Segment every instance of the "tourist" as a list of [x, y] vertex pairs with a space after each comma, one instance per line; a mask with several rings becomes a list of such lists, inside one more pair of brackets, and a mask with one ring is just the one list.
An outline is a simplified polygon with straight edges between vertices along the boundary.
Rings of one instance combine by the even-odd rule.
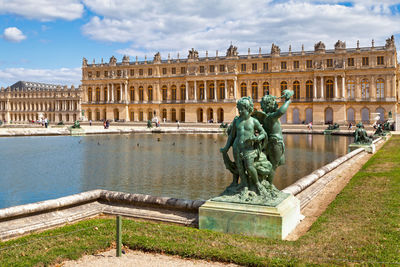
[[48, 121], [47, 116], [44, 120], [45, 128], [48, 128]]
[[92, 120], [89, 120], [89, 125], [92, 126]]
[[106, 120], [104, 120], [103, 123], [104, 129], [106, 129]]
[[348, 130], [351, 130], [352, 128], [352, 123], [350, 121], [348, 128]]
[[309, 122], [307, 128], [308, 126], [308, 130], [312, 130], [312, 122]]
[[177, 126], [178, 130], [180, 126], [180, 123], [178, 119], [177, 121]]

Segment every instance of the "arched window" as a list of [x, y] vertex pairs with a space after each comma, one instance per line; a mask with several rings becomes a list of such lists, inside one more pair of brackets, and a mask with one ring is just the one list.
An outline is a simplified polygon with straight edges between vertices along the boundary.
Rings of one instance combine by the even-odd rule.
[[96, 114], [96, 121], [100, 121], [100, 112], [97, 108], [95, 112]]
[[349, 108], [349, 110], [348, 108], [346, 113], [347, 117], [347, 122], [350, 123], [350, 122], [353, 123], [355, 122], [355, 112], [353, 108]]
[[208, 98], [210, 99], [214, 99], [215, 95], [214, 97], [214, 91], [215, 93], [214, 89], [215, 89], [214, 83], [211, 83], [209, 86], [209, 91]]
[[92, 112], [90, 109], [88, 112], [88, 120], [92, 120]]
[[300, 124], [300, 117], [299, 110], [296, 108], [294, 108], [292, 112], [292, 123], [296, 124]]
[[300, 82], [298, 81], [294, 81], [293, 84], [293, 90], [294, 92], [293, 99], [300, 99]]
[[264, 82], [263, 85], [263, 96], [268, 95], [269, 95], [270, 91], [269, 93], [269, 84], [268, 82]]
[[241, 89], [241, 97], [247, 96], [247, 88], [246, 83], [242, 83], [240, 87]]
[[225, 99], [225, 85], [224, 83], [220, 83], [219, 86], [219, 93], [220, 99]]
[[212, 123], [214, 122], [213, 113], [213, 109], [209, 108], [207, 112], [207, 122]]
[[217, 112], [217, 121], [218, 123], [222, 123], [224, 120], [224, 110], [221, 108], [219, 108]]
[[376, 85], [376, 94], [378, 99], [382, 99], [386, 96], [385, 95], [384, 80], [380, 78], [378, 80], [377, 78]]
[[163, 86], [162, 87], [162, 100], [165, 101], [167, 100], [167, 86], [165, 85]]
[[369, 83], [368, 79], [363, 79], [361, 82], [361, 94], [363, 99], [369, 99]]
[[197, 121], [199, 122], [203, 122], [203, 109], [199, 108], [201, 109], [198, 109], [197, 116]]
[[325, 124], [332, 124], [334, 119], [333, 116], [333, 109], [329, 107], [325, 109]]
[[134, 111], [130, 111], [129, 115], [130, 121], [134, 121]]
[[199, 99], [202, 100], [204, 99], [204, 84], [201, 84], [199, 87]]
[[88, 90], [88, 101], [91, 102], [92, 100], [92, 88], [89, 87]]
[[152, 86], [148, 86], [148, 100], [149, 102], [153, 101], [153, 90]]
[[286, 81], [282, 81], [280, 85], [281, 89], [281, 97], [283, 95], [283, 91], [287, 89], [287, 82]]
[[253, 82], [252, 85], [252, 98], [253, 100], [257, 100], [258, 98], [258, 84], [255, 82]]
[[185, 109], [181, 109], [180, 112], [180, 120], [181, 122], [185, 122]]
[[355, 85], [354, 80], [348, 80], [347, 83], [347, 95], [348, 99], [354, 99], [355, 97]]
[[144, 117], [143, 112], [141, 109], [139, 112], [139, 121], [144, 121]]
[[135, 100], [134, 87], [132, 87], [134, 86], [130, 87], [130, 101], [133, 102]]
[[171, 111], [171, 118], [172, 122], [176, 122], [177, 121], [176, 116], [176, 109], [173, 108]]
[[97, 87], [96, 90], [96, 101], [99, 102], [100, 100], [100, 88]]
[[[171, 90], [171, 100], [176, 101], [176, 99], [177, 93], [176, 95], [177, 87], [174, 85], [172, 85]], [[175, 121], [177, 120], [173, 120], [171, 121]]]
[[165, 120], [163, 119], [167, 120], [167, 110], [166, 109], [162, 109], [162, 119]]
[[362, 109], [361, 110], [361, 118], [363, 123], [367, 123], [367, 125], [370, 121], [369, 117], [370, 119], [369, 113], [370, 115], [370, 113], [368, 108], [364, 108]]
[[180, 88], [180, 98], [181, 100], [185, 100], [186, 98], [186, 89], [185, 85], [181, 85]]
[[304, 111], [306, 111], [306, 118], [305, 123], [307, 124], [313, 121], [313, 113], [312, 108], [308, 108]]
[[376, 113], [379, 113], [379, 122], [383, 123], [385, 120], [385, 115], [384, 117], [385, 111], [382, 107], [380, 107], [376, 109]]
[[139, 101], [143, 101], [144, 99], [144, 91], [143, 86], [140, 86], [139, 89]]
[[311, 99], [313, 98], [313, 82], [311, 80], [307, 80], [309, 81], [306, 81], [306, 98], [310, 100]]
[[328, 79], [325, 84], [326, 86], [326, 90], [325, 88], [326, 94], [326, 98], [330, 99], [333, 98], [333, 81], [329, 79], [329, 81]]
[[119, 121], [120, 117], [119, 119], [119, 110], [118, 109], [114, 109], [114, 121]]
[[153, 112], [150, 108], [148, 111], [148, 118], [146, 119], [151, 120], [152, 120], [153, 116]]

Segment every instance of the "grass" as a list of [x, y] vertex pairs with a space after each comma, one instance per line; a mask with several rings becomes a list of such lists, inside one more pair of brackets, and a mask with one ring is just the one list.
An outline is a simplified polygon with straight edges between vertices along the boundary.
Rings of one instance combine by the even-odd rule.
[[[129, 248], [152, 252], [158, 252], [185, 257], [236, 263], [249, 266], [321, 264], [326, 265], [360, 264], [385, 265], [400, 264], [400, 137], [395, 136], [390, 139], [361, 169], [313, 225], [308, 233], [295, 242], [270, 240], [268, 239], [226, 234], [166, 224], [125, 219], [123, 223], [123, 244]], [[45, 266], [58, 263], [67, 259], [77, 259], [84, 254], [92, 254], [112, 247], [115, 239], [115, 219], [99, 218], [82, 222], [0, 243], [0, 266]]]

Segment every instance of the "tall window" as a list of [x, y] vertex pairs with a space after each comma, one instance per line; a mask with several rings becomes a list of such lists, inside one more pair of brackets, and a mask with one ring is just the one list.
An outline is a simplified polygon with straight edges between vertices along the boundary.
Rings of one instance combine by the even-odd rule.
[[306, 98], [308, 99], [312, 99], [313, 97], [313, 82], [311, 80], [307, 80], [309, 81], [306, 81]]
[[162, 119], [168, 120], [167, 119], [167, 111], [168, 110], [164, 109], [162, 111]]
[[282, 61], [281, 64], [281, 68], [282, 70], [286, 70], [287, 68], [287, 62], [286, 61]]
[[135, 99], [134, 92], [134, 87], [132, 87], [134, 86], [130, 87], [130, 100], [132, 103]]
[[175, 101], [176, 101], [176, 98], [177, 94], [176, 93], [177, 89], [175, 85], [174, 84], [171, 88], [171, 99]]
[[355, 85], [354, 80], [348, 80], [347, 83], [347, 97], [350, 99], [354, 99], [355, 97]]
[[176, 67], [173, 67], [172, 70], [172, 74], [176, 74]]
[[219, 86], [219, 93], [220, 99], [225, 99], [225, 85], [224, 83], [220, 83]]
[[92, 100], [92, 88], [88, 88], [88, 101], [91, 102]]
[[312, 68], [313, 67], [312, 60], [306, 60], [306, 68]]
[[293, 68], [295, 69], [299, 69], [299, 61], [297, 60], [295, 61], [293, 61]]
[[246, 71], [246, 64], [241, 64], [241, 70], [242, 72]]
[[148, 101], [153, 101], [153, 90], [152, 86], [148, 86]]
[[144, 91], [143, 86], [140, 86], [139, 89], [139, 101], [143, 101], [144, 99]]
[[253, 82], [252, 85], [252, 98], [253, 100], [257, 100], [258, 98], [258, 84], [255, 82]]
[[369, 97], [369, 83], [368, 79], [363, 79], [361, 82], [361, 94], [363, 99], [368, 99]]
[[257, 63], [252, 63], [252, 71], [257, 71]]
[[152, 76], [152, 69], [150, 67], [148, 70], [148, 76]]
[[333, 67], [333, 60], [331, 59], [327, 59], [326, 61], [327, 67]]
[[116, 98], [117, 101], [120, 101], [121, 99], [121, 89], [122, 88], [118, 87], [116, 93], [117, 93]]
[[176, 117], [176, 109], [173, 108], [171, 111], [171, 118], [172, 122], [175, 122], [177, 120]]
[[201, 84], [199, 87], [199, 99], [202, 100], [204, 99], [204, 84]]
[[185, 100], [186, 98], [186, 89], [185, 85], [181, 85], [180, 88], [180, 98], [181, 100]]
[[377, 98], [381, 98], [381, 99], [385, 97], [384, 86], [384, 80], [380, 78], [378, 80], [377, 78], [376, 85], [376, 90], [377, 90], [376, 92]]
[[99, 102], [100, 100], [100, 88], [97, 87], [96, 90], [96, 101]]
[[240, 87], [241, 89], [241, 97], [247, 96], [247, 88], [246, 83], [242, 83]]
[[384, 65], [384, 56], [377, 56], [377, 65]]
[[186, 74], [186, 68], [185, 67], [181, 67], [181, 74]]
[[209, 93], [208, 95], [209, 99], [214, 99], [215, 95], [214, 94], [215, 91], [214, 90], [215, 88], [214, 83], [211, 83], [209, 86]]
[[368, 66], [369, 64], [369, 57], [362, 57], [362, 65], [364, 66]]
[[281, 95], [283, 95], [283, 91], [287, 89], [287, 82], [286, 81], [282, 81], [280, 85], [281, 89]]
[[167, 86], [163, 85], [165, 86], [162, 86], [162, 100], [165, 101], [167, 100]]
[[268, 82], [264, 82], [263, 85], [263, 96], [268, 95], [269, 95], [270, 91], [269, 93], [269, 84]]
[[293, 98], [296, 99], [300, 99], [300, 82], [298, 81], [294, 81], [293, 84], [293, 89], [294, 93]]
[[167, 74], [167, 68], [162, 68], [162, 74], [165, 75]]
[[263, 63], [263, 70], [266, 71], [268, 70], [268, 63]]
[[204, 73], [205, 71], [205, 70], [204, 66], [200, 66], [200, 73]]
[[333, 81], [329, 79], [329, 80], [326, 81], [326, 98], [333, 98]]
[[210, 73], [214, 73], [215, 71], [215, 66], [214, 65], [210, 65], [209, 68]]
[[354, 66], [354, 58], [348, 58], [348, 66]]
[[[222, 65], [222, 63], [219, 67], [219, 71], [222, 72], [226, 71], [225, 70], [225, 65]], [[244, 70], [246, 69], [245, 67]]]

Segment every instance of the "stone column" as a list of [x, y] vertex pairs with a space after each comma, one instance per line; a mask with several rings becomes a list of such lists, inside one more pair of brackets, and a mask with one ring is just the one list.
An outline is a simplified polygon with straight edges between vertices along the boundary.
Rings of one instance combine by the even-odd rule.
[[361, 94], [360, 78], [358, 77], [356, 77], [355, 82], [355, 99], [359, 100], [361, 98], [362, 92]]
[[194, 100], [197, 101], [197, 83], [195, 79], [194, 82]]
[[224, 81], [224, 87], [225, 85], [224, 90], [224, 99], [227, 99], [228, 98], [227, 93], [227, 80]]
[[335, 76], [334, 79], [334, 98], [338, 98], [338, 91], [337, 80], [337, 76]]
[[342, 79], [342, 97], [344, 100], [345, 96], [345, 77], [343, 74]]
[[392, 85], [390, 89], [390, 96], [391, 98], [395, 98], [396, 82], [396, 76], [394, 75], [392, 75]]
[[217, 101], [217, 91], [218, 93], [217, 86], [217, 82], [218, 81], [214, 80], [214, 100]]
[[236, 101], [237, 97], [237, 77], [235, 77], [234, 80], [234, 98]]
[[370, 83], [370, 99], [372, 100], [376, 100], [377, 97], [376, 78], [377, 77], [371, 76]]
[[188, 97], [188, 81], [186, 81], [185, 90], [185, 100], [186, 100], [190, 99]]
[[111, 86], [111, 102], [114, 102], [114, 83], [112, 83]]
[[324, 99], [324, 78], [325, 77], [321, 76], [321, 99]]
[[106, 102], [109, 102], [110, 100], [110, 84], [107, 84], [107, 91]]
[[124, 82], [125, 88], [125, 102], [128, 103], [128, 84], [127, 86], [128, 82], [126, 81]]
[[314, 94], [313, 98], [316, 99], [317, 97], [317, 79], [318, 78], [314, 77], [313, 90], [314, 88]]
[[207, 80], [205, 80], [204, 83], [204, 100], [207, 101], [207, 90], [208, 92]]

